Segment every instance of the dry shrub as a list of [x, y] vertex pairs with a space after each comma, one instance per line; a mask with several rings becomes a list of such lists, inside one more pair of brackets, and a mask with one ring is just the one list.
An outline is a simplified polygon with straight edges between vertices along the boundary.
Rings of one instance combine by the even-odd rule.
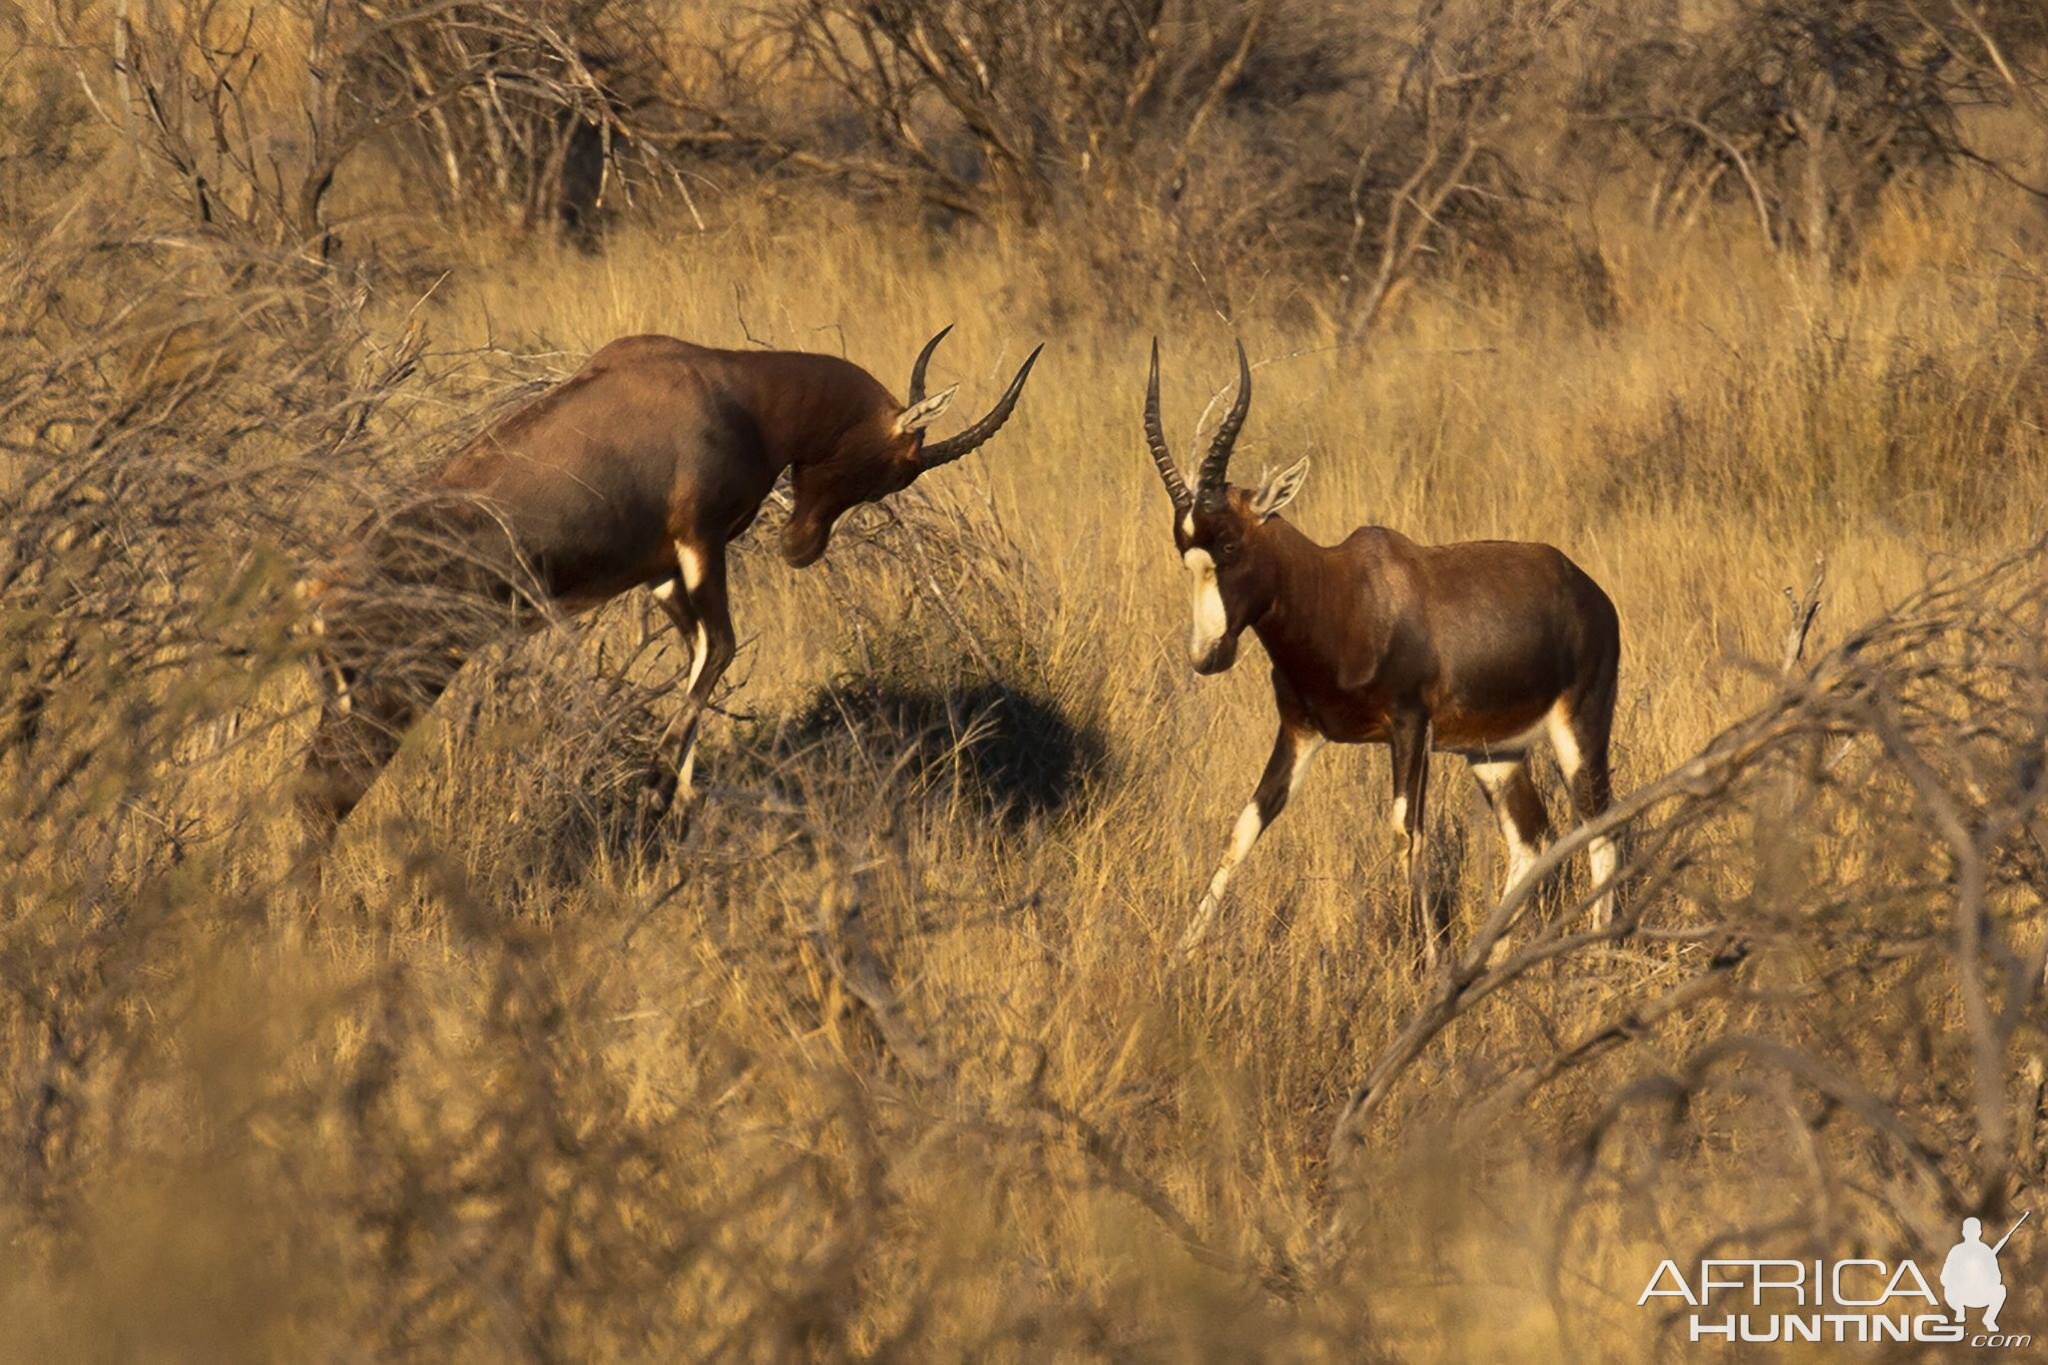
[[1039, 233], [1047, 256], [1081, 255], [1115, 307], [1135, 302], [1157, 287], [1162, 263], [1173, 263], [1169, 283], [1228, 304], [1282, 272], [1296, 289], [1316, 275], [1315, 302], [1357, 335], [1370, 329], [1391, 292], [1432, 254], [1504, 249], [1525, 222], [1511, 156], [1516, 86], [1557, 32], [1555, 7], [1421, 4], [1381, 14], [1306, 0], [1207, 0], [1198, 5], [1047, 3], [846, 4], [835, 0], [777, 0], [717, 34], [716, 81], [681, 99], [707, 152], [830, 178], [888, 204], [924, 203], [951, 216], [1022, 225]]
[[88, 169], [98, 156], [82, 134], [92, 116], [88, 101], [77, 89], [62, 64], [47, 58], [25, 63], [25, 71], [0, 86], [0, 224], [24, 220], [44, 206], [40, 200], [54, 184]]
[[1964, 121], [1969, 111], [2002, 98], [2028, 98], [1995, 69], [2007, 56], [2035, 54], [2047, 36], [2037, 10], [2025, 5], [1920, 5], [1889, 0], [1863, 0], [1843, 5], [1737, 4], [1709, 7], [1704, 16], [1615, 14], [1609, 49], [1578, 92], [1585, 109], [1633, 131], [1659, 166], [1646, 200], [1657, 221], [1690, 226], [1718, 199], [1750, 214], [1766, 240], [1826, 263], [1844, 258], [1872, 217], [1882, 191], [1896, 179], [1988, 159]]
[[[930, 804], [948, 817], [1011, 824], [1066, 811], [1103, 772], [1106, 755], [1099, 717], [1104, 698], [1078, 690], [1049, 667], [1045, 607], [1050, 591], [1001, 522], [985, 507], [946, 506], [915, 490], [885, 506], [862, 510], [841, 533], [834, 596], [847, 628], [840, 660], [825, 684], [782, 715], [760, 718], [747, 744], [771, 768], [843, 772], [865, 794], [882, 787]], [[876, 579], [910, 589], [902, 598], [865, 590]]]
[[[1924, 1232], [1966, 1210], [1996, 1211], [2040, 1179], [2038, 1059], [2025, 1022], [2037, 1008], [2047, 943], [2037, 913], [2048, 696], [2043, 547], [2037, 544], [1981, 570], [1948, 573], [1884, 616], [1854, 628], [1764, 707], [1664, 776], [1640, 785], [1609, 815], [1564, 837], [1543, 859], [1554, 867], [1604, 829], [1624, 831], [1631, 850], [1620, 875], [1629, 907], [1608, 930], [1579, 920], [1591, 889], [1557, 916], [1524, 909], [1530, 897], [1510, 892], [1471, 941], [1465, 957], [1377, 1062], [1338, 1131], [1344, 1141], [1368, 1129], [1399, 1079], [1452, 1021], [1507, 1039], [1478, 1020], [1530, 990], [1537, 1013], [1572, 990], [1575, 961], [1599, 974], [1598, 1008], [1522, 1057], [1484, 1045], [1435, 1075], [1439, 1084], [1414, 1095], [1406, 1122], [1484, 1137], [1487, 1124], [1551, 1086], [1583, 1087], [1556, 1117], [1581, 1140], [1589, 1177], [1617, 1144], [1635, 1160], [1680, 1160], [1667, 1137], [1633, 1148], [1618, 1138], [1642, 1107], [1653, 1123], [1704, 1124], [1701, 1139], [1719, 1145], [1748, 1122], [1810, 1124], [1811, 1161], [1776, 1172], [1762, 1199], [1810, 1249], [1851, 1227]], [[1682, 1051], [1632, 1078], [1598, 1076], [1659, 1020], [1689, 1018]], [[1889, 1177], [1851, 1192], [1845, 1171], [1874, 1163]], [[1506, 960], [1485, 959], [1514, 924]], [[1730, 1084], [1726, 1105], [1707, 1096]]]
[[679, 185], [666, 159], [673, 136], [660, 92], [674, 83], [663, 60], [663, 14], [644, 0], [508, 5], [423, 2], [376, 6], [320, 0], [248, 5], [209, 0], [77, 5], [46, 0], [27, 7], [19, 44], [29, 78], [7, 104], [54, 87], [62, 97], [39, 103], [19, 153], [49, 167], [112, 150], [136, 158], [162, 202], [179, 206], [194, 227], [266, 247], [331, 259], [344, 244], [338, 226], [363, 200], [346, 194], [339, 218], [332, 197], [342, 182], [369, 182], [380, 169], [410, 207], [424, 190], [447, 216], [504, 221], [529, 231], [591, 233], [608, 201], [632, 202], [634, 190]]
[[637, 867], [673, 832], [651, 800], [673, 758], [670, 727], [687, 679], [686, 657], [653, 657], [670, 624], [643, 621], [641, 648], [620, 655], [559, 634], [566, 626], [549, 627], [540, 638], [525, 640], [503, 612], [483, 612], [495, 640], [470, 659], [465, 674], [440, 702], [413, 747], [417, 757], [398, 768], [385, 787], [410, 783], [423, 765], [441, 773], [431, 807], [415, 812], [441, 828], [448, 849], [483, 887], [500, 897], [576, 884], [599, 859]]
[[419, 116], [392, 120], [392, 136], [410, 170], [433, 189], [445, 213], [458, 217], [489, 209], [528, 229], [559, 227], [588, 241], [610, 199], [631, 204], [635, 191], [679, 185], [667, 161], [674, 132], [669, 92], [678, 79], [666, 64], [671, 16], [646, 0], [552, 1], [537, 5], [424, 5], [385, 19], [352, 50], [356, 79], [384, 107], [420, 106]]
[[621, 207], [682, 205], [696, 234], [719, 229], [761, 197], [821, 184], [886, 223], [928, 212], [937, 224], [1026, 228], [1048, 258], [1081, 257], [1114, 308], [1143, 303], [1164, 287], [1228, 310], [1282, 298], [1357, 342], [1416, 281], [1527, 274], [1590, 252], [1588, 199], [1627, 196], [1672, 235], [1742, 220], [1818, 265], [1849, 264], [1891, 185], [1925, 188], [1960, 166], [2030, 185], [2030, 152], [1976, 112], [1991, 105], [2040, 116], [2042, 27], [2027, 6], [1718, 4], [1679, 17], [1623, 5], [1417, 3], [1381, 9], [1309, 0], [860, 4], [820, 0], [686, 7], [664, 0], [521, 5], [410, 3], [374, 12], [329, 0], [257, 8], [205, 0], [128, 7], [43, 3], [21, 27], [24, 63], [7, 101], [33, 113], [12, 157], [52, 169], [124, 148], [144, 159], [153, 185], [204, 226], [326, 256], [373, 257], [387, 233], [344, 234], [349, 223], [412, 218], [424, 193], [449, 222], [568, 234], [591, 246]]
[[354, 307], [288, 259], [223, 255], [70, 223], [8, 257], [0, 268], [7, 342], [0, 366], [0, 430], [7, 543], [0, 549], [1, 767], [7, 774], [8, 900], [17, 917], [7, 943], [14, 1004], [41, 1021], [35, 1031], [9, 1030], [23, 1147], [16, 1189], [32, 1209], [69, 1195], [78, 1170], [120, 1142], [151, 963], [201, 946], [254, 909], [238, 877], [222, 876], [231, 909], [220, 924], [196, 924], [185, 911], [196, 857], [211, 866], [225, 844], [246, 849], [246, 831], [211, 823], [209, 773], [228, 743], [262, 743], [282, 718], [258, 702], [299, 667], [292, 553], [321, 520], [300, 500], [340, 463], [373, 474], [368, 431], [403, 386], [416, 352], [366, 347]]

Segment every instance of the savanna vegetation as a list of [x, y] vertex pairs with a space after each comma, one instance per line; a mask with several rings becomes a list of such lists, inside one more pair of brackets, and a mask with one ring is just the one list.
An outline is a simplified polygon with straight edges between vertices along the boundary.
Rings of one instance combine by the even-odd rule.
[[[26, 1359], [1654, 1358], [1686, 1351], [1684, 1325], [1636, 1299], [1658, 1261], [1710, 1255], [1939, 1260], [1966, 1214], [2004, 1228], [2048, 1179], [2043, 1022], [2048, 440], [2048, 11], [2004, 0], [1433, 0], [1377, 6], [1338, 0], [12, 0], [0, 18], [0, 1356]], [[485, 424], [625, 333], [843, 353], [899, 391], [918, 344], [954, 322], [933, 377], [983, 409], [1034, 343], [1049, 345], [1015, 418], [986, 449], [851, 519], [821, 564], [798, 573], [773, 554], [776, 508], [737, 549], [733, 598], [743, 646], [700, 756], [701, 803], [662, 814], [644, 803], [688, 652], [644, 594], [504, 641], [471, 664], [324, 856], [292, 815], [300, 752], [317, 706], [301, 578]], [[1616, 734], [1623, 917], [1598, 929], [1575, 834], [1549, 892], [1502, 899], [1493, 822], [1454, 758], [1436, 764], [1428, 875], [1454, 909], [1458, 954], [1431, 976], [1405, 923], [1383, 749], [1334, 750], [1238, 875], [1219, 930], [1185, 963], [1172, 949], [1267, 753], [1272, 705], [1257, 649], [1219, 680], [1188, 671], [1184, 585], [1138, 418], [1151, 336], [1163, 338], [1169, 430], [1193, 449], [1247, 343], [1257, 390], [1235, 471], [1312, 458], [1290, 518], [1324, 541], [1371, 521], [1423, 538], [1552, 541], [1614, 596], [1625, 636]], [[2048, 1240], [2023, 1231], [2003, 1253], [2007, 1285], [2039, 1284]], [[2048, 1326], [2017, 1288], [2007, 1326]]]

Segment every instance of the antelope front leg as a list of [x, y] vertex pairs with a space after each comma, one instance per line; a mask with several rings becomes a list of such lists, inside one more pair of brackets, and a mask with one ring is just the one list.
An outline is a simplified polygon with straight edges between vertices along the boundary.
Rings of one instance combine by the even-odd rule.
[[1551, 831], [1542, 798], [1529, 775], [1526, 754], [1509, 759], [1491, 760], [1468, 756], [1468, 764], [1497, 821], [1507, 853], [1507, 869], [1501, 892], [1502, 897], [1512, 890], [1549, 842]]
[[1407, 889], [1407, 917], [1422, 933], [1426, 965], [1433, 970], [1438, 962], [1439, 948], [1447, 943], [1449, 932], [1447, 915], [1430, 911], [1423, 865], [1422, 839], [1432, 724], [1427, 714], [1419, 712], [1395, 717], [1390, 736], [1390, 764], [1394, 791], [1393, 820], [1403, 838], [1403, 864]]
[[[1507, 852], [1507, 870], [1500, 894], [1503, 899], [1513, 892], [1549, 842], [1550, 828], [1542, 798], [1529, 775], [1527, 757], [1524, 753], [1511, 758], [1490, 759], [1467, 755], [1468, 764], [1498, 823]], [[1491, 969], [1505, 959], [1509, 951], [1511, 921], [1492, 945], [1486, 965]], [[1530, 912], [1527, 902], [1517, 916]]]
[[686, 541], [677, 542], [679, 575], [655, 590], [655, 594], [690, 647], [692, 656], [682, 713], [669, 727], [681, 726], [682, 735], [676, 746], [675, 782], [668, 792], [686, 804], [694, 798], [694, 769], [701, 718], [716, 685], [733, 657], [736, 645], [726, 594], [726, 567], [722, 551], [704, 552]]
[[1313, 757], [1325, 742], [1322, 735], [1283, 721], [1266, 768], [1250, 802], [1240, 811], [1228, 848], [1179, 945], [1185, 955], [1207, 937], [1232, 874], [1267, 827], [1277, 818], [1306, 772]]
[[656, 586], [651, 594], [668, 616], [690, 657], [691, 674], [686, 684], [683, 712], [669, 720], [658, 743], [667, 761], [650, 779], [652, 809], [658, 813], [669, 808], [676, 798], [683, 751], [681, 745], [670, 743], [679, 726], [685, 729], [683, 743], [689, 743], [693, 734], [695, 711], [690, 696], [704, 652], [699, 639], [699, 623], [689, 607], [687, 594], [679, 575]]

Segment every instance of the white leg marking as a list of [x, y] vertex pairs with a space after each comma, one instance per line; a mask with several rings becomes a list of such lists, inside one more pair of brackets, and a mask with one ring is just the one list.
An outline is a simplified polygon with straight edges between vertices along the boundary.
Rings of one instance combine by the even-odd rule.
[[1243, 861], [1262, 833], [1265, 823], [1256, 803], [1252, 801], [1243, 808], [1234, 826], [1230, 842], [1222, 862], [1211, 883], [1209, 895], [1219, 900], [1235, 867]]
[[683, 541], [676, 541], [676, 551], [683, 585], [686, 591], [693, 593], [705, 582], [705, 567], [703, 557], [695, 547]]
[[1192, 549], [1185, 553], [1184, 562], [1190, 574], [1191, 614], [1190, 655], [1197, 663], [1207, 658], [1222, 638], [1227, 627], [1227, 616], [1218, 586], [1214, 561], [1206, 550]]
[[1510, 783], [1523, 769], [1525, 759], [1509, 761], [1475, 762], [1470, 765], [1471, 771], [1493, 801], [1500, 832], [1508, 851], [1509, 864], [1503, 889], [1503, 894], [1517, 883], [1541, 852], [1540, 848], [1525, 841], [1504, 802]]
[[708, 658], [708, 633], [703, 623], [699, 620], [696, 624], [692, 650], [692, 658], [690, 670], [685, 687], [686, 694], [693, 692], [705, 666]]
[[693, 694], [708, 660], [708, 632], [701, 621], [696, 624], [691, 665], [685, 689], [686, 697], [685, 705], [689, 708], [688, 731], [679, 773], [678, 788], [679, 797], [684, 800], [693, 799], [695, 794], [693, 778], [701, 723], [702, 707]]
[[1523, 842], [1518, 837], [1509, 839], [1510, 848], [1509, 865], [1506, 877], [1505, 888], [1511, 888], [1521, 881], [1529, 869], [1536, 861], [1539, 850]]
[[1242, 809], [1233, 829], [1230, 843], [1180, 943], [1181, 951], [1186, 952], [1201, 942], [1215, 920], [1220, 903], [1236, 866], [1241, 863], [1262, 832], [1265, 823], [1254, 800]]
[[1568, 784], [1575, 779], [1583, 764], [1583, 757], [1571, 725], [1571, 717], [1564, 700], [1560, 699], [1551, 709], [1546, 719], [1548, 730], [1561, 771]]
[[1468, 765], [1475, 777], [1490, 794], [1499, 794], [1522, 766], [1523, 759], [1517, 758], [1487, 761], [1474, 761]]
[[[1255, 798], [1242, 809], [1234, 826], [1229, 846], [1181, 941], [1182, 951], [1189, 950], [1202, 940], [1213, 922], [1234, 870], [1246, 858], [1267, 825]], [[1300, 738], [1289, 777], [1289, 796], [1297, 789], [1315, 757], [1328, 741], [1321, 735], [1310, 734]]]
[[697, 731], [694, 725], [687, 745], [684, 759], [679, 772], [677, 788], [679, 799], [686, 802], [693, 801], [696, 795], [694, 784], [694, 771], [697, 755]]
[[[697, 548], [684, 540], [673, 541], [679, 575], [655, 586], [652, 591], [657, 600], [667, 604], [679, 627], [689, 627], [691, 655], [683, 706], [670, 728], [679, 721], [686, 726], [676, 790], [678, 800], [685, 803], [695, 798], [694, 773], [704, 703], [694, 694], [708, 664], [709, 646], [708, 629], [689, 600], [706, 580], [705, 558]], [[677, 606], [674, 601], [680, 587], [685, 606]]]
[[1613, 922], [1615, 914], [1615, 895], [1611, 883], [1617, 872], [1618, 856], [1615, 844], [1609, 839], [1603, 837], [1590, 840], [1588, 849], [1591, 875], [1595, 885], [1604, 887], [1596, 899], [1594, 906], [1594, 921], [1597, 927], [1606, 927]]
[[1409, 833], [1407, 820], [1408, 810], [1408, 803], [1405, 796], [1396, 796], [1393, 803], [1391, 818], [1394, 829], [1405, 837]]
[[[1618, 856], [1613, 840], [1595, 837], [1588, 844], [1589, 869], [1594, 886], [1607, 886], [1594, 900], [1594, 922], [1603, 928], [1612, 923], [1615, 911], [1615, 898], [1611, 882], [1617, 870]], [[1584, 758], [1570, 724], [1570, 718], [1562, 698], [1553, 708], [1549, 716], [1549, 729], [1561, 770], [1568, 784], [1574, 780], [1583, 766]]]
[[[1213, 910], [1213, 903], [1220, 901], [1232, 873], [1249, 853], [1267, 825], [1255, 799], [1243, 808], [1234, 826], [1230, 843], [1202, 904]], [[1298, 786], [1315, 756], [1327, 741], [1318, 735], [1305, 740], [1295, 757], [1289, 780], [1289, 794]]]

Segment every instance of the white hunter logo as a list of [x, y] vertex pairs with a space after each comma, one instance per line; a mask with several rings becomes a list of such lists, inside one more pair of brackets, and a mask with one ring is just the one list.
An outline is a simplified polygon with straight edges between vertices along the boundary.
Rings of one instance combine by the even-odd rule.
[[[2028, 1211], [1993, 1245], [1985, 1245], [1979, 1219], [1964, 1219], [1961, 1240], [1948, 1252], [1939, 1272], [1939, 1297], [1914, 1260], [1851, 1259], [1835, 1262], [1782, 1259], [1711, 1259], [1700, 1262], [1697, 1277], [1690, 1282], [1671, 1259], [1660, 1262], [1638, 1300], [1639, 1307], [1659, 1298], [1682, 1299], [1691, 1309], [1688, 1339], [1752, 1342], [1955, 1342], [1984, 1347], [2029, 1346], [2031, 1335], [2001, 1332], [1998, 1320], [2008, 1296], [1997, 1256], [2030, 1215]], [[1966, 1319], [1981, 1314], [1975, 1329]]]

